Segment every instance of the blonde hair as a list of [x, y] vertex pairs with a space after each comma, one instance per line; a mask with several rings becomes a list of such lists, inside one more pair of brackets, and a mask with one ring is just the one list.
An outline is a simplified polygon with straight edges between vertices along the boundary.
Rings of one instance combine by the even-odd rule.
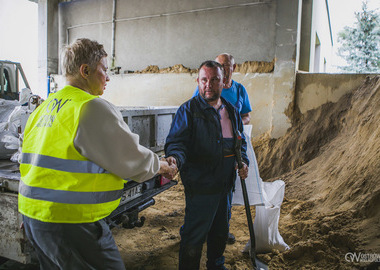
[[62, 59], [62, 71], [64, 76], [76, 76], [79, 72], [80, 66], [83, 64], [88, 64], [91, 69], [95, 69], [98, 63], [102, 58], [108, 56], [102, 45], [96, 41], [85, 38], [75, 40], [72, 44], [65, 47], [64, 53]]

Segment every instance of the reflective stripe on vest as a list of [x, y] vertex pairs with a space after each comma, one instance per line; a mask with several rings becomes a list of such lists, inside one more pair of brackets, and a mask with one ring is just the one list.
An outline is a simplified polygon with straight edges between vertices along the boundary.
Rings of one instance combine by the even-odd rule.
[[47, 201], [59, 203], [72, 204], [96, 204], [110, 202], [118, 199], [122, 196], [123, 190], [108, 191], [102, 192], [78, 192], [58, 190], [49, 189], [37, 187], [32, 187], [27, 185], [20, 179], [19, 188], [19, 193], [24, 196], [30, 198]]
[[[119, 190], [100, 192], [79, 192], [59, 190], [28, 186], [21, 179], [19, 186], [19, 193], [26, 197], [53, 202], [72, 204], [93, 204], [109, 202], [116, 200], [121, 197], [123, 191]], [[22, 153], [21, 163], [51, 169], [75, 173], [108, 173], [105, 169], [90, 161], [67, 160], [43, 155], [28, 153]]]
[[72, 160], [62, 159], [54, 157], [32, 153], [22, 153], [21, 163], [51, 169], [75, 173], [109, 173], [104, 169], [91, 161], [85, 160]]

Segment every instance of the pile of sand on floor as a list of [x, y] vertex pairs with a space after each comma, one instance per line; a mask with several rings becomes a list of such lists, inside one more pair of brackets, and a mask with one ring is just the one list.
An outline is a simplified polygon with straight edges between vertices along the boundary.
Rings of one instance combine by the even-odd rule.
[[[261, 176], [265, 180], [283, 179], [286, 183], [285, 198], [281, 208], [279, 230], [285, 241], [292, 248], [288, 251], [282, 252], [275, 250], [269, 253], [257, 255], [272, 269], [358, 269], [362, 266], [368, 266], [370, 262], [346, 262], [346, 253], [365, 254], [380, 254], [380, 75], [368, 80], [357, 90], [343, 97], [336, 103], [330, 103], [308, 112], [281, 139], [255, 141], [255, 150], [259, 165]], [[170, 270], [178, 269], [178, 255], [180, 238], [179, 229], [183, 223], [185, 203], [182, 183], [155, 197], [157, 203], [140, 213], [147, 218], [144, 227], [128, 230], [115, 228], [113, 233], [127, 269], [145, 270], [164, 269]], [[233, 206], [230, 230], [236, 237], [236, 244], [226, 246], [226, 268], [234, 270], [252, 269], [249, 257], [241, 252], [249, 238], [244, 206]], [[201, 270], [205, 269], [206, 247], [204, 247], [201, 263]], [[254, 206], [252, 210], [254, 217]]]
[[[356, 90], [344, 96], [336, 103], [329, 103], [306, 113], [300, 121], [278, 140], [269, 140], [263, 139], [255, 143], [255, 150], [262, 178], [283, 179], [287, 184], [280, 222], [280, 232], [292, 249], [281, 254], [274, 253], [264, 256], [268, 263], [275, 269], [285, 268], [296, 269], [307, 266], [317, 269], [352, 269], [370, 265], [374, 254], [380, 257], [380, 104], [380, 75], [367, 79], [363, 85]], [[373, 254], [352, 262], [346, 260], [348, 253], [363, 254]]]

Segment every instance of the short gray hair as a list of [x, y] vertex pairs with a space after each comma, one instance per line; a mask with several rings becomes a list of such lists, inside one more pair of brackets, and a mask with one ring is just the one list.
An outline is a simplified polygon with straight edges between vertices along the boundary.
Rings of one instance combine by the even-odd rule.
[[90, 68], [95, 69], [97, 64], [102, 58], [108, 56], [102, 44], [100, 44], [96, 41], [85, 38], [75, 40], [71, 45], [66, 46], [64, 52], [62, 62], [62, 70], [64, 76], [74, 76], [79, 73], [80, 66], [83, 64], [89, 64]]

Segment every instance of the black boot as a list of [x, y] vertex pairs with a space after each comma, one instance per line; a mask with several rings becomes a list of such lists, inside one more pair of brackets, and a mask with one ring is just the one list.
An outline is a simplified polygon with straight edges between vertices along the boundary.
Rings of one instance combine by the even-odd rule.
[[210, 270], [226, 270], [228, 269], [224, 266], [225, 258], [223, 255], [222, 257], [216, 258], [208, 258], [207, 265], [207, 269]]
[[232, 233], [228, 233], [228, 235], [227, 244], [230, 245], [234, 244], [236, 242], [236, 238], [235, 237]]

